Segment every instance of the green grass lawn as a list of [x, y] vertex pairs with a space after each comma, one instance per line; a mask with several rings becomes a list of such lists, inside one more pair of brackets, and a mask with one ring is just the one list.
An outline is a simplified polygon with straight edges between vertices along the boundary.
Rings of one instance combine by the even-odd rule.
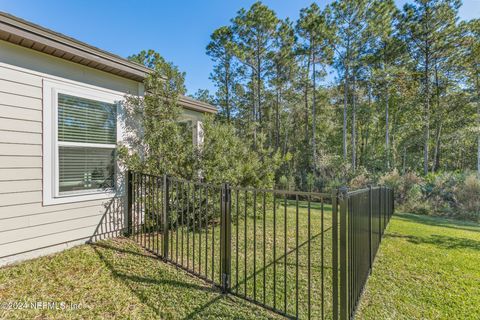
[[368, 281], [359, 309], [357, 319], [480, 319], [480, 225], [471, 223], [410, 214], [395, 214], [388, 226], [374, 265], [373, 272]]
[[13, 310], [0, 309], [0, 319], [155, 319], [277, 319], [281, 317], [232, 296], [225, 296], [207, 284], [170, 265], [165, 263], [149, 254], [132, 241], [120, 238], [91, 245], [83, 245], [52, 256], [44, 257], [13, 266], [0, 269], [0, 302], [64, 302], [68, 305], [80, 303], [82, 308], [75, 310], [37, 310], [33, 309]]
[[[55, 255], [40, 258], [0, 269], [0, 302], [59, 302], [81, 304], [81, 310], [57, 310], [37, 309], [9, 310], [0, 307], [0, 319], [43, 319], [47, 318], [68, 319], [122, 318], [139, 319], [281, 319], [281, 317], [231, 295], [225, 296], [208, 284], [169, 264], [164, 263], [147, 252], [135, 242], [124, 238], [120, 238], [74, 248]], [[357, 319], [480, 319], [480, 226], [473, 224], [436, 218], [405, 214], [397, 214], [392, 219], [378, 253], [374, 268], [358, 310]], [[312, 258], [312, 319], [318, 319], [320, 310], [321, 267], [319, 236], [311, 242]], [[295, 297], [294, 274], [295, 251], [291, 231], [287, 227], [287, 294], [290, 299]], [[267, 302], [272, 303], [272, 265], [263, 268], [263, 260], [257, 257], [257, 296], [259, 300], [263, 298], [263, 269], [267, 278]], [[277, 258], [277, 304], [283, 304], [284, 247], [280, 247]], [[300, 316], [305, 319], [306, 266], [302, 262], [299, 267], [300, 307]], [[253, 293], [253, 261], [252, 250], [247, 250], [247, 292], [250, 297]], [[244, 291], [245, 279], [243, 275], [244, 247], [239, 244], [239, 291]], [[306, 208], [301, 207], [299, 213], [299, 224], [300, 244], [306, 239], [305, 221]], [[318, 233], [321, 220], [317, 207], [311, 218], [315, 225], [312, 236]], [[283, 245], [283, 219], [281, 214], [278, 218], [278, 246]], [[289, 207], [287, 213], [287, 226], [295, 226], [295, 210]], [[325, 294], [329, 296], [331, 277], [327, 264], [325, 270]], [[303, 247], [298, 250], [300, 262], [304, 261], [307, 250]], [[330, 211], [326, 208], [324, 224], [327, 228], [331, 217]], [[253, 247], [252, 234], [247, 232], [247, 246]], [[273, 223], [268, 214], [265, 221], [268, 230]], [[260, 233], [256, 245], [262, 249], [262, 238]], [[236, 248], [232, 256], [232, 266], [236, 264]], [[236, 231], [235, 225], [232, 230], [234, 248]], [[293, 312], [293, 305], [289, 300], [288, 311]], [[239, 228], [239, 238], [246, 236]], [[249, 231], [253, 221], [248, 217]], [[273, 261], [273, 257], [267, 256], [267, 263]], [[237, 274], [232, 273], [234, 286]], [[330, 259], [331, 255], [327, 252], [324, 256]], [[326, 320], [329, 315], [327, 304]], [[271, 238], [269, 230], [266, 239]]]
[[[318, 202], [310, 202], [310, 242], [308, 236], [309, 230], [308, 225], [309, 215], [308, 204], [305, 200], [298, 203], [298, 223], [295, 201], [287, 202], [286, 210], [282, 199], [278, 200], [274, 217], [273, 206], [269, 206], [264, 213], [262, 207], [257, 208], [255, 220], [252, 206], [247, 206], [246, 215], [242, 206], [237, 212], [235, 196], [232, 205], [232, 219], [231, 286], [234, 293], [248, 298], [293, 316], [297, 314], [302, 319], [308, 318], [308, 292], [310, 279], [310, 314], [312, 319], [323, 317], [327, 319], [332, 317], [332, 223], [331, 206], [327, 204], [322, 205]], [[221, 283], [220, 272], [220, 229], [218, 225], [194, 231], [183, 226], [169, 232], [169, 259], [217, 283]], [[152, 249], [157, 248], [157, 234], [134, 236], [138, 242]], [[310, 267], [308, 264], [310, 246]]]

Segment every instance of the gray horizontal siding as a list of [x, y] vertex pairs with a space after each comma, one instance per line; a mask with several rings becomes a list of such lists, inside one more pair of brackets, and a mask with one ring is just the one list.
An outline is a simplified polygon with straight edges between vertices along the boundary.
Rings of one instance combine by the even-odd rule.
[[17, 119], [31, 121], [42, 122], [42, 111], [33, 109], [17, 107], [18, 106], [11, 106], [7, 105], [0, 101], [0, 117], [4, 118]]
[[2, 194], [6, 194], [22, 192], [35, 191], [42, 191], [42, 180], [40, 179], [33, 180], [13, 181], [0, 181], [0, 195]]
[[63, 213], [67, 212], [71, 210], [80, 209], [90, 212], [93, 210], [101, 210], [106, 211], [106, 207], [109, 203], [104, 200], [97, 200], [93, 201], [77, 202], [67, 204], [48, 206], [43, 206], [41, 202], [35, 203], [26, 203], [18, 205], [12, 206], [6, 206], [0, 207], [0, 221], [7, 219], [24, 216], [41, 215], [48, 213], [57, 213], [59, 216]]
[[[41, 87], [36, 87], [26, 84], [0, 79], [0, 92], [11, 93], [15, 93], [13, 94], [26, 97], [37, 98], [41, 98], [42, 94], [42, 90]], [[8, 104], [8, 100], [6, 103]]]
[[5, 105], [14, 106], [29, 109], [38, 110], [42, 110], [42, 101], [40, 97], [33, 98], [31, 97], [27, 97], [13, 93], [9, 92], [0, 92], [0, 101]]
[[9, 118], [6, 118], [0, 117], [0, 129], [3, 131], [28, 132], [26, 133], [42, 133], [42, 123], [40, 122], [29, 121]]
[[42, 200], [42, 192], [40, 191], [25, 191], [27, 192], [6, 193], [0, 194], [0, 207], [18, 205], [18, 204], [31, 203], [41, 202]]
[[48, 234], [36, 235], [17, 241], [13, 241], [5, 244], [0, 245], [1, 258], [19, 254], [30, 251], [43, 249], [43, 248], [73, 241], [80, 239], [84, 239], [87, 241], [94, 239], [100, 235], [114, 236], [119, 235], [122, 231], [121, 229], [106, 231], [99, 231], [99, 227], [98, 224], [84, 226], [84, 225], [75, 226], [74, 224], [70, 223], [68, 229], [62, 230], [52, 228]]
[[0, 129], [0, 143], [7, 143], [26, 144], [30, 144], [41, 145], [42, 143], [42, 135], [39, 133], [24, 132], [12, 131], [1, 131]]
[[9, 169], [24, 168], [42, 168], [42, 156], [29, 156], [9, 155], [11, 156], [4, 155], [0, 155], [0, 169], [11, 168]]
[[42, 88], [42, 81], [41, 77], [31, 74], [24, 72], [20, 72], [17, 70], [5, 67], [0, 67], [1, 69], [0, 76], [0, 80], [2, 80], [19, 83], [25, 85], [29, 85], [27, 86], [33, 87]]
[[31, 180], [35, 180], [42, 179], [42, 169], [40, 168], [17, 168], [13, 169], [9, 168], [8, 169], [2, 168], [4, 169], [0, 169], [0, 181], [12, 181]]
[[90, 240], [92, 236], [105, 235], [115, 235], [122, 230], [124, 223], [123, 199], [110, 199], [78, 202], [59, 205], [43, 206], [42, 179], [42, 77], [28, 72], [24, 72], [0, 65], [0, 265], [5, 257], [11, 258], [23, 253], [74, 241], [79, 239]]

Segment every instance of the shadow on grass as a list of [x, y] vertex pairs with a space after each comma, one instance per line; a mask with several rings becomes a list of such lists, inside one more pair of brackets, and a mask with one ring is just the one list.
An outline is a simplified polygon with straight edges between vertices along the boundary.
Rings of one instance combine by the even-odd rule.
[[98, 255], [98, 251], [97, 248], [101, 248], [109, 250], [113, 250], [118, 253], [122, 253], [130, 255], [135, 255], [135, 256], [148, 258], [155, 259], [159, 259], [155, 256], [150, 254], [138, 252], [117, 247], [112, 246], [105, 243], [100, 242], [96, 242], [91, 244], [97, 252]]
[[[280, 256], [263, 267], [254, 272], [249, 274], [244, 280], [234, 285], [232, 283], [232, 292], [237, 290], [247, 282], [251, 280], [256, 276], [259, 276], [270, 267], [274, 265], [283, 265], [285, 258], [292, 255], [303, 247], [307, 246], [309, 242], [308, 239], [300, 244], [295, 248], [291, 249], [285, 254], [280, 255]], [[310, 237], [310, 242], [321, 236], [322, 232], [320, 232]], [[332, 229], [332, 226], [322, 231], [324, 233]], [[299, 267], [307, 268], [307, 266], [303, 266], [302, 264], [298, 264]], [[287, 263], [287, 265], [295, 266], [295, 264]], [[321, 270], [321, 267], [315, 269]], [[325, 266], [322, 267], [325, 268]]]
[[385, 238], [399, 238], [406, 239], [408, 242], [416, 244], [431, 244], [443, 249], [465, 249], [480, 250], [480, 241], [464, 238], [453, 237], [441, 235], [432, 235], [429, 237], [421, 237], [409, 235], [403, 235], [395, 233], [391, 233], [389, 234], [385, 234]]
[[[218, 289], [205, 285], [197, 284], [186, 281], [180, 281], [173, 279], [168, 279], [176, 272], [167, 270], [170, 266], [161, 267], [155, 264], [154, 260], [159, 260], [154, 256], [119, 247], [111, 246], [104, 243], [96, 243], [91, 245], [99, 258], [109, 270], [115, 279], [123, 283], [141, 302], [147, 306], [155, 313], [158, 318], [170, 317], [160, 310], [160, 305], [166, 305], [174, 303], [176, 308], [181, 309], [188, 315], [182, 319], [191, 319], [201, 317], [204, 312], [215, 304], [220, 302], [223, 296]], [[191, 297], [200, 296], [200, 292], [207, 293], [211, 293], [210, 297], [203, 295], [201, 299], [191, 299], [186, 296], [184, 301], [169, 301], [169, 299], [161, 299], [158, 294], [158, 290], [174, 290], [182, 290], [188, 293]], [[115, 255], [121, 254], [120, 260], [115, 261]]]
[[480, 224], [474, 222], [468, 221], [463, 221], [450, 219], [446, 218], [436, 217], [427, 216], [408, 213], [399, 213], [395, 214], [395, 218], [400, 220], [413, 222], [431, 226], [435, 226], [459, 230], [474, 232], [480, 232]]

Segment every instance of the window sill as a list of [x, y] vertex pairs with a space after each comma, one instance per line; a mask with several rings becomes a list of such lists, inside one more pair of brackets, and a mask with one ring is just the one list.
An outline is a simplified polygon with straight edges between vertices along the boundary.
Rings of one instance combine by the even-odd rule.
[[108, 192], [89, 193], [83, 194], [79, 194], [57, 197], [44, 197], [43, 201], [43, 205], [45, 206], [63, 204], [73, 203], [80, 202], [98, 200], [105, 199], [109, 199], [117, 196], [121, 196], [123, 195], [114, 191], [110, 191]]

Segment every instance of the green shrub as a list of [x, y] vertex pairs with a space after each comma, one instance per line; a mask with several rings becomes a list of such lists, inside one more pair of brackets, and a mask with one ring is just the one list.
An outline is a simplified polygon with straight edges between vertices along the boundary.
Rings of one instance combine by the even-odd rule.
[[420, 177], [413, 172], [409, 172], [401, 176], [396, 169], [391, 172], [387, 173], [379, 178], [378, 183], [395, 189], [395, 199], [396, 205], [399, 210], [420, 214], [437, 215], [461, 218], [466, 218], [476, 220], [480, 220], [480, 179], [474, 174], [470, 173], [446, 172], [432, 173], [423, 178]]
[[365, 170], [359, 174], [350, 181], [350, 188], [353, 189], [360, 189], [368, 187], [368, 185], [372, 184], [372, 181], [368, 174], [366, 170]]
[[458, 207], [465, 216], [478, 220], [480, 219], [480, 179], [474, 174], [468, 174], [463, 183], [454, 190], [454, 193], [458, 200]]
[[400, 206], [409, 202], [408, 207], [412, 208], [419, 206], [410, 202], [420, 200], [419, 194], [422, 195], [423, 193], [424, 182], [422, 178], [418, 177], [414, 172], [408, 172], [401, 176], [395, 168], [392, 172], [388, 173], [383, 176], [379, 178], [379, 184], [384, 185], [391, 188], [395, 190], [395, 199], [396, 203]]

